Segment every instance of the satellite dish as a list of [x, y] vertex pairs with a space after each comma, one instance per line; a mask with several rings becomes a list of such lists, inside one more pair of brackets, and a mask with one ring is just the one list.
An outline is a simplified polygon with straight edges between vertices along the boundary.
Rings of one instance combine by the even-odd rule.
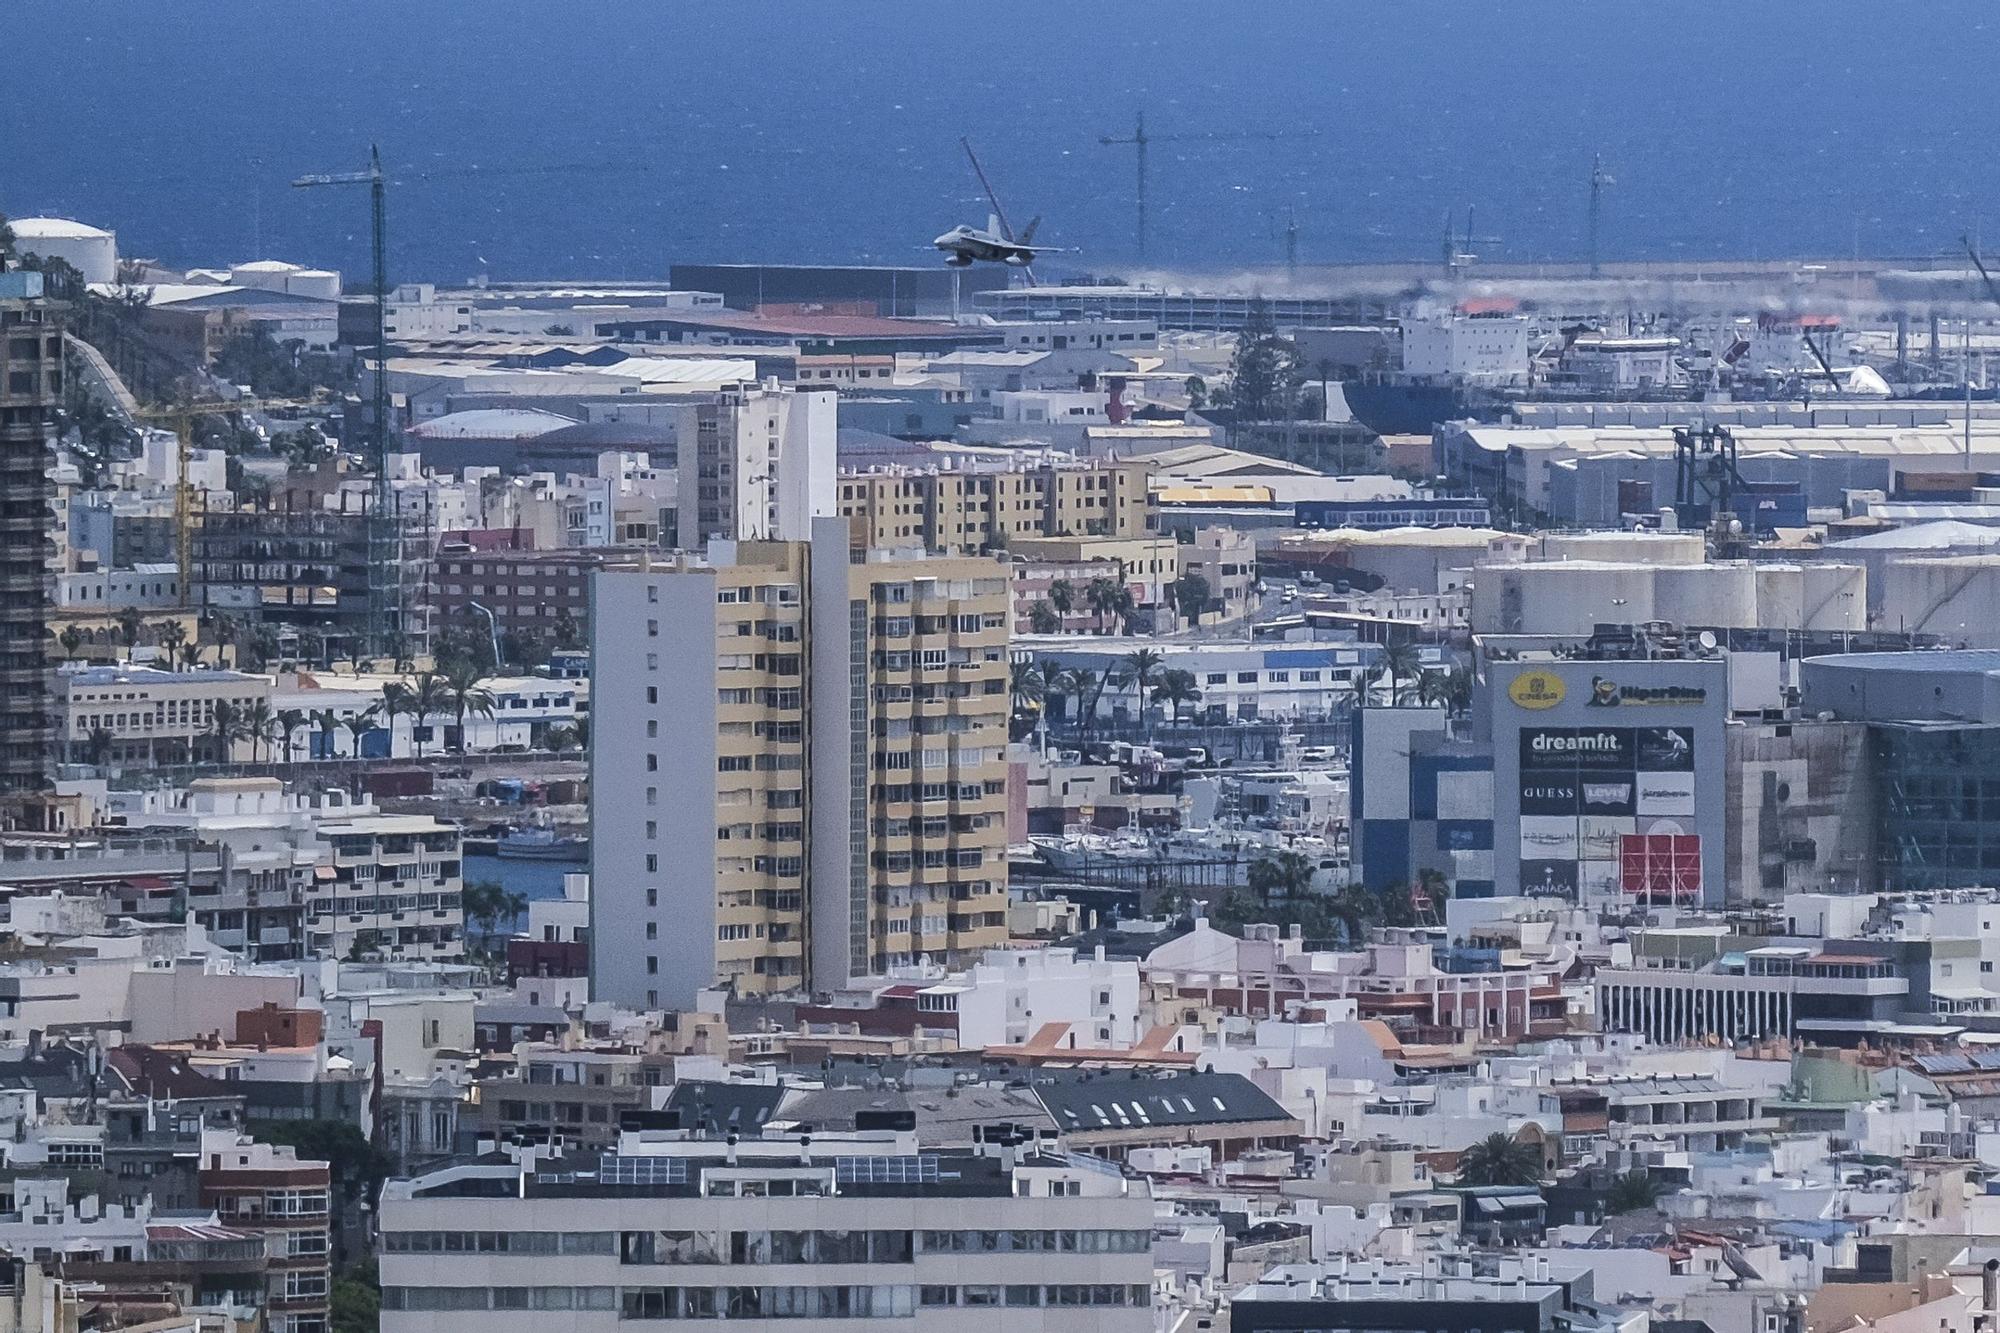
[[1717, 651], [1718, 641], [1716, 636], [1712, 631], [1704, 630], [1698, 634], [1698, 642], [1705, 652], [1712, 652]]

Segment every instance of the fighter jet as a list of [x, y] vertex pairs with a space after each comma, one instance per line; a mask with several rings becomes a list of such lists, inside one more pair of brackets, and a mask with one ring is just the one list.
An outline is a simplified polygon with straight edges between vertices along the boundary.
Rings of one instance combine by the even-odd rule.
[[945, 253], [947, 265], [966, 268], [976, 262], [1003, 263], [1025, 268], [1034, 262], [1037, 253], [1031, 242], [1040, 219], [1033, 219], [1018, 237], [1012, 236], [997, 213], [990, 216], [985, 230], [962, 224], [936, 238], [932, 245]]
[[961, 145], [992, 207], [985, 230], [966, 225], [958, 226], [935, 239], [932, 246], [945, 253], [948, 266], [960, 268], [979, 262], [1002, 263], [1024, 269], [1030, 286], [1035, 282], [1032, 267], [1038, 253], [1048, 253], [1052, 247], [1036, 247], [1032, 243], [1040, 218], [1034, 218], [1018, 236], [1012, 231], [997, 197], [968, 140], [961, 138]]

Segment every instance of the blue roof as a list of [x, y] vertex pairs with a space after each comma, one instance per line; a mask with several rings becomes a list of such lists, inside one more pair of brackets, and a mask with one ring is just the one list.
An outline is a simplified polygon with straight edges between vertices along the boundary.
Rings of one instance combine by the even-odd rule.
[[140, 666], [91, 666], [67, 673], [67, 678], [76, 684], [90, 686], [105, 686], [124, 683], [139, 684], [167, 684], [227, 681], [247, 681], [253, 678], [243, 673], [226, 670], [172, 671]]

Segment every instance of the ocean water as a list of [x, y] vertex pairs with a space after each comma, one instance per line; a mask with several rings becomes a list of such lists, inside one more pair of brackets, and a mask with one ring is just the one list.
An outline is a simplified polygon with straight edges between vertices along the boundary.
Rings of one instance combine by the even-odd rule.
[[1627, 4], [1604, 0], [1268, 0], [1103, 6], [1030, 0], [945, 5], [897, 0], [461, 0], [280, 3], [275, 0], [9, 0], [0, 66], [0, 212], [65, 214], [117, 229], [126, 253], [208, 265], [266, 254], [366, 273], [365, 191], [289, 189], [295, 174], [361, 167], [374, 140], [392, 167], [393, 278], [662, 277], [671, 261], [925, 262], [929, 237], [988, 211], [957, 144], [971, 136], [1016, 226], [1043, 214], [1042, 240], [1079, 251], [1044, 267], [1134, 274], [1132, 149], [1099, 145], [1143, 108], [1152, 134], [1153, 266], [1196, 273], [1278, 261], [1285, 216], [1296, 216], [1303, 263], [1436, 256], [1445, 214], [1473, 209], [1477, 252], [1518, 262], [1582, 256], [1590, 155], [1601, 150], [1616, 181], [1604, 204], [1606, 258], [1939, 254], [1972, 228], [1999, 235], [2000, 155], [1990, 152], [2000, 11], [1980, 0], [1880, 5], [1840, 0]]

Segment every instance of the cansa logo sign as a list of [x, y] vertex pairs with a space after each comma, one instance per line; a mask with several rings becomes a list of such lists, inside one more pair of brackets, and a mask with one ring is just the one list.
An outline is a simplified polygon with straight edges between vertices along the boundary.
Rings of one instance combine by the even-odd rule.
[[1523, 709], [1540, 710], [1554, 707], [1563, 701], [1566, 691], [1562, 678], [1553, 673], [1542, 671], [1530, 671], [1517, 676], [1510, 685], [1508, 693], [1512, 702]]

